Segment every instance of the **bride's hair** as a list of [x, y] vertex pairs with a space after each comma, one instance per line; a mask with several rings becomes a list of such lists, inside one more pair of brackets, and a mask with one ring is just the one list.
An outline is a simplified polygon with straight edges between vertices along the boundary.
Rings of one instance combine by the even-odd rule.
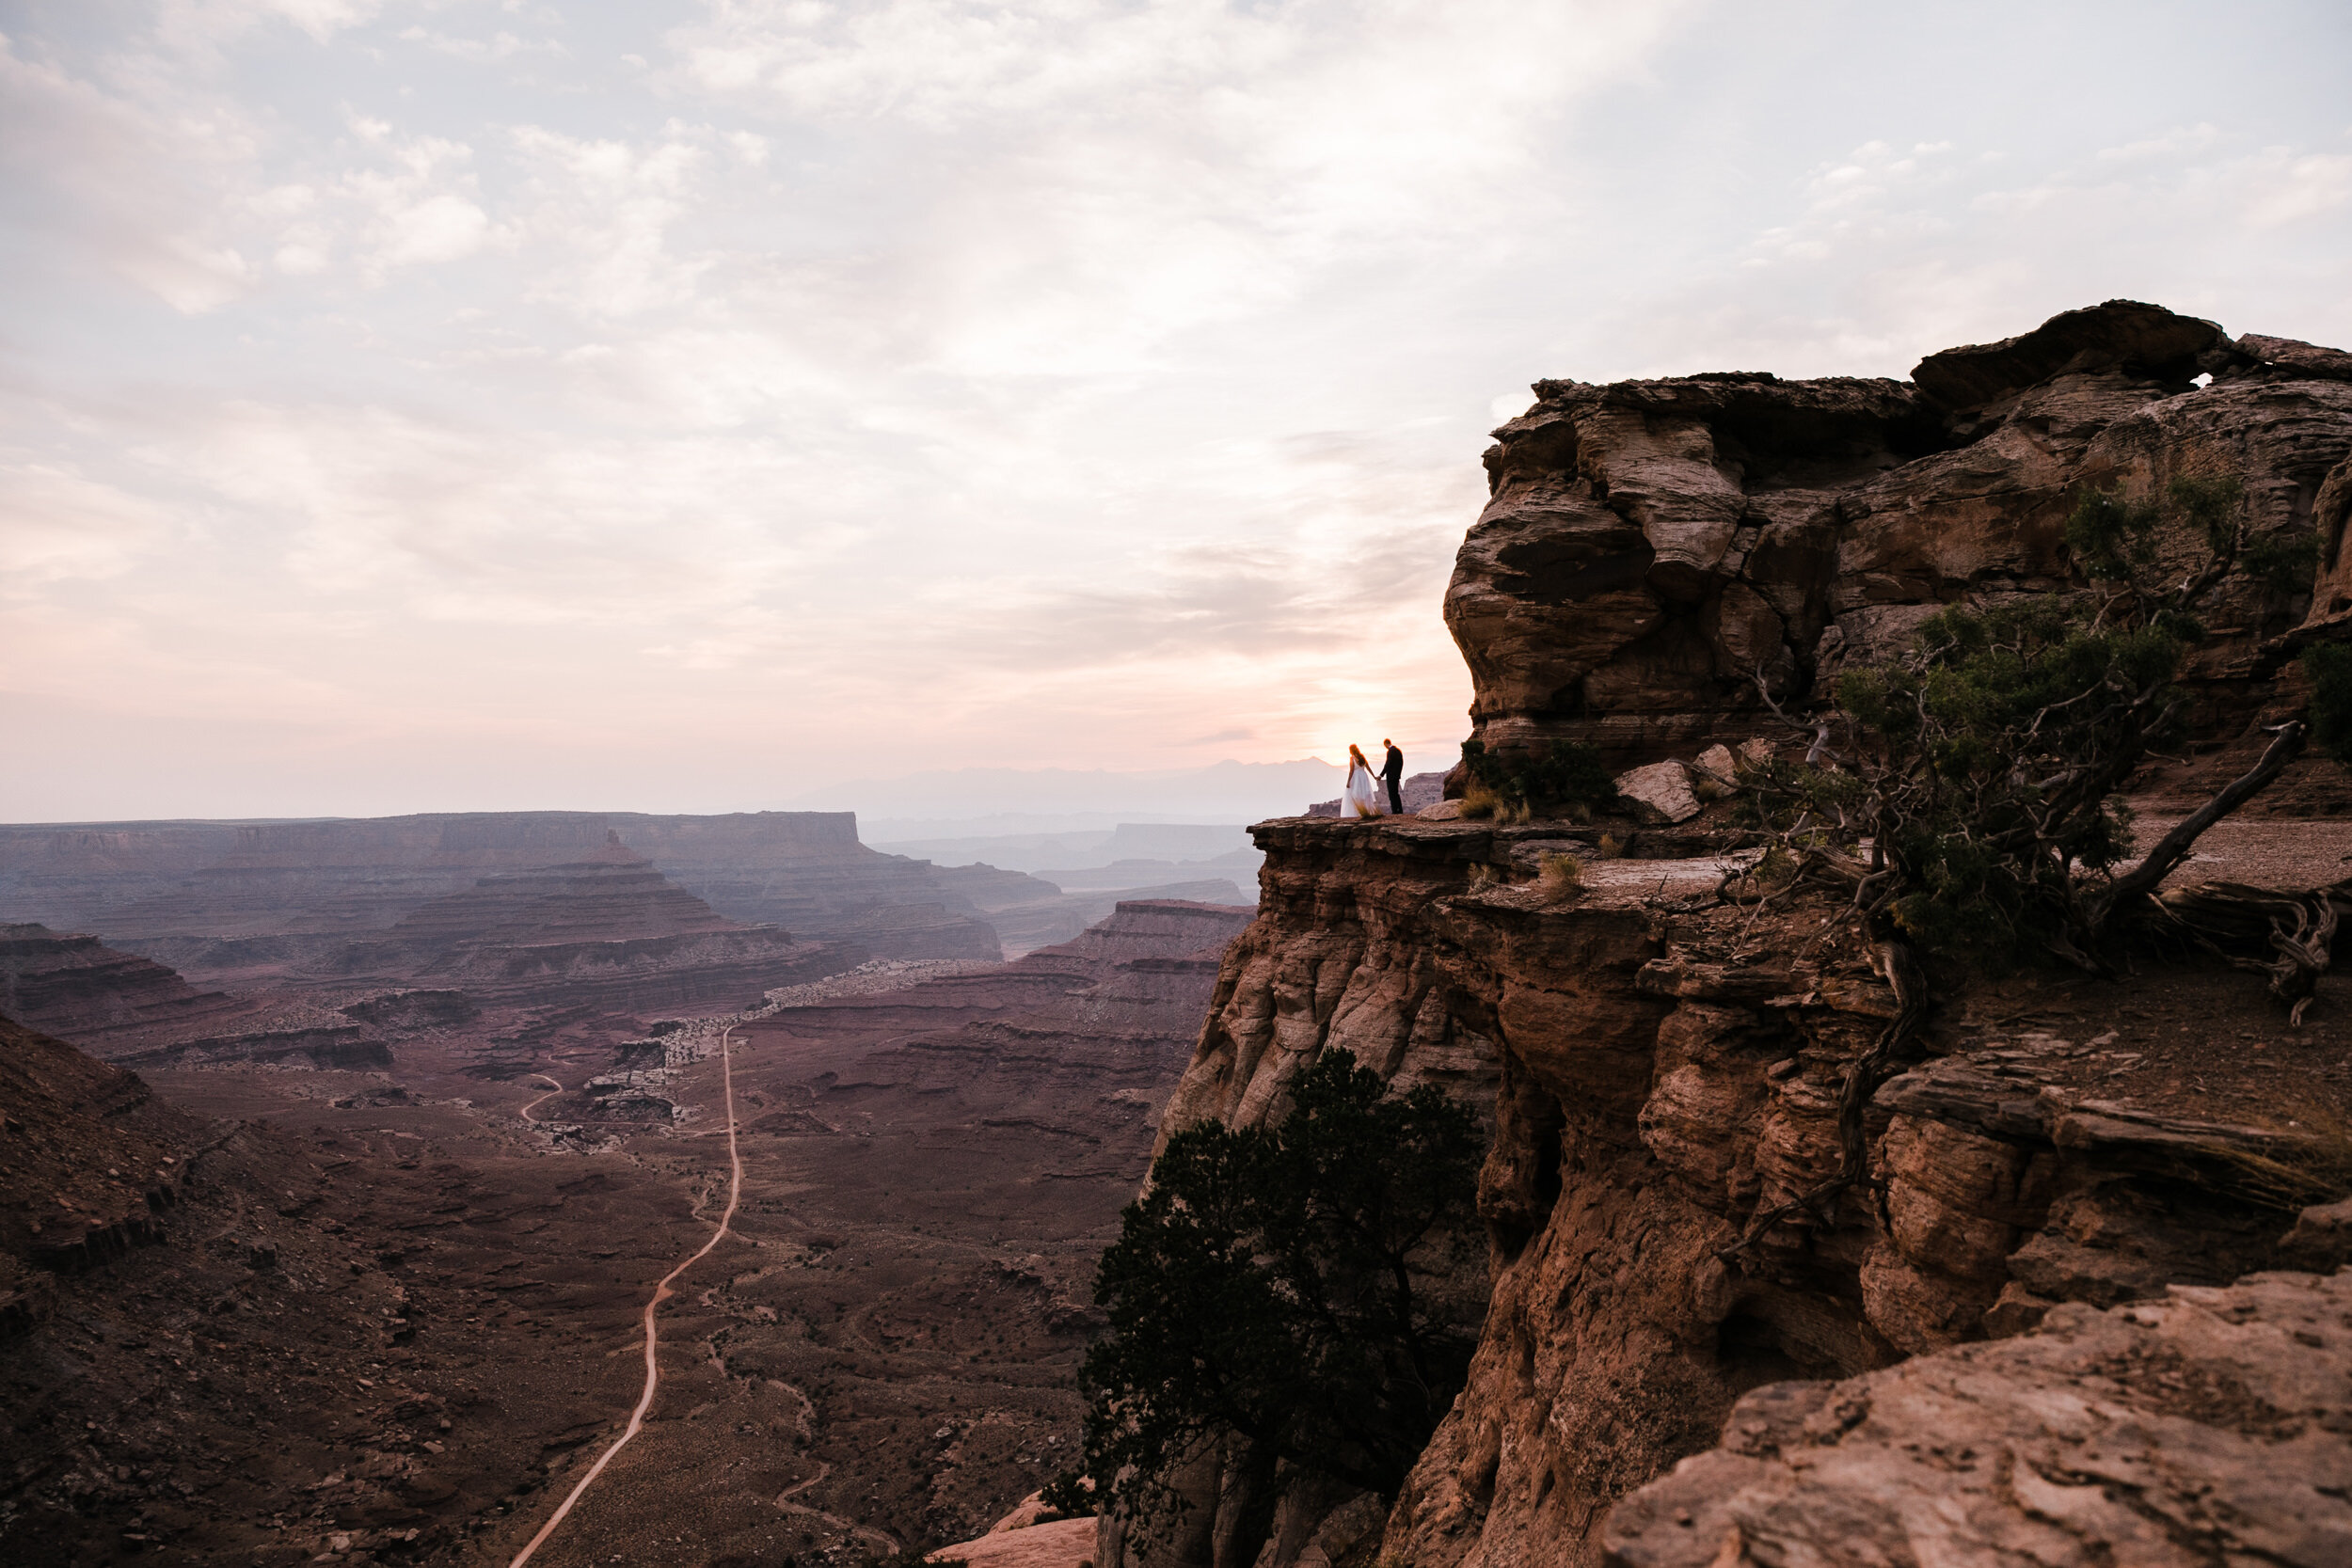
[[1359, 746], [1352, 743], [1349, 747], [1349, 752], [1352, 762], [1368, 768], [1368, 761]]

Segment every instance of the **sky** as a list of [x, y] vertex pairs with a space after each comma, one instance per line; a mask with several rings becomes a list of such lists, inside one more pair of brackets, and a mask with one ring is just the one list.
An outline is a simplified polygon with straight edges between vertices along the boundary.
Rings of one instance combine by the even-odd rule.
[[1398, 738], [1415, 772], [1456, 754], [1470, 686], [1438, 614], [1454, 548], [1483, 502], [1486, 432], [1528, 404], [1527, 383], [1734, 370], [1901, 375], [1928, 351], [2019, 333], [2063, 308], [2136, 296], [2249, 330], [2352, 345], [2352, 8], [2320, 3], [1947, 4], [1096, 0], [0, 0], [0, 820], [552, 808], [719, 811], [829, 803], [862, 782], [1029, 769], [1096, 775], [1113, 810], [1125, 775], [1287, 761]]

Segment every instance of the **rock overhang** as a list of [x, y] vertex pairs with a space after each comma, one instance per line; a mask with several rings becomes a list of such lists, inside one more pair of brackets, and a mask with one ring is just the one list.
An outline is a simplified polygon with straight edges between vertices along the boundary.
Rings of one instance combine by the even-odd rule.
[[1443, 611], [1473, 680], [1472, 735], [1495, 750], [1564, 738], [1594, 743], [1620, 769], [1754, 736], [1770, 727], [1760, 687], [1783, 701], [1809, 702], [1842, 667], [1899, 648], [1910, 626], [1952, 601], [2079, 590], [2064, 544], [2064, 518], [2081, 488], [2120, 484], [2144, 496], [2186, 474], [2231, 473], [2243, 482], [2260, 531], [2319, 532], [2323, 565], [2313, 596], [2234, 586], [2190, 678], [2236, 684], [2201, 694], [2206, 741], [2262, 706], [2283, 635], [2299, 621], [2352, 626], [2352, 564], [2337, 541], [2352, 510], [2351, 355], [2287, 339], [2229, 336], [2215, 324], [2139, 301], [2117, 300], [2060, 314], [2017, 337], [1926, 356], [1909, 382], [1851, 376], [1787, 381], [1767, 372], [1724, 372], [1610, 384], [1538, 381], [1534, 407], [1498, 428], [1486, 458], [1491, 498], [1459, 550]]

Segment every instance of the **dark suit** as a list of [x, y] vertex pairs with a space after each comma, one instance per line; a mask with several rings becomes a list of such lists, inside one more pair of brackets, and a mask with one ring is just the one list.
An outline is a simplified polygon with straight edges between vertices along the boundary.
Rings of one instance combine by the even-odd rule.
[[1400, 785], [1404, 771], [1404, 758], [1400, 750], [1391, 744], [1387, 751], [1380, 775], [1386, 784], [1391, 814], [1402, 815], [1404, 809], [1401, 800]]

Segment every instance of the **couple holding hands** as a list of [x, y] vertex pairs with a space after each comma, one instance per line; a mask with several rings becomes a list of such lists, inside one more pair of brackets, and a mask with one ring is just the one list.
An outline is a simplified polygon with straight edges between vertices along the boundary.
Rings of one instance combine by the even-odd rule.
[[[1384, 739], [1382, 743], [1386, 752], [1382, 768], [1375, 776], [1361, 750], [1352, 743], [1349, 747], [1350, 768], [1343, 799], [1343, 816], [1351, 810], [1358, 818], [1403, 813], [1400, 787], [1404, 770], [1404, 756], [1392, 740]], [[1385, 784], [1385, 801], [1375, 782], [1376, 778]]]

